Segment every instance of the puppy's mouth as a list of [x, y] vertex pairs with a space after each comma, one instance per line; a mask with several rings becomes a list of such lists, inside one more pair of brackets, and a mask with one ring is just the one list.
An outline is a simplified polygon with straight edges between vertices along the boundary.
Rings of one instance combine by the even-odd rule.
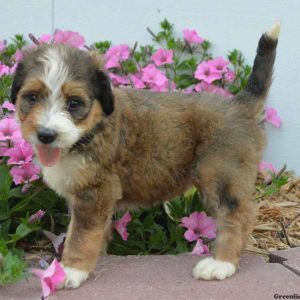
[[60, 159], [62, 151], [62, 149], [58, 147], [52, 147], [48, 145], [40, 144], [38, 144], [37, 147], [37, 154], [38, 158], [42, 165], [43, 165], [47, 167], [51, 167], [55, 165]]

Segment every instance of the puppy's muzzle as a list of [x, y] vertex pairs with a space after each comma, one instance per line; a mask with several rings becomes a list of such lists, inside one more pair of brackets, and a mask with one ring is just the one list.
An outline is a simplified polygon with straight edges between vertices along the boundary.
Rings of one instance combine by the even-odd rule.
[[57, 137], [57, 132], [51, 129], [43, 127], [44, 128], [40, 128], [37, 134], [38, 139], [41, 143], [45, 144], [49, 144], [53, 142]]

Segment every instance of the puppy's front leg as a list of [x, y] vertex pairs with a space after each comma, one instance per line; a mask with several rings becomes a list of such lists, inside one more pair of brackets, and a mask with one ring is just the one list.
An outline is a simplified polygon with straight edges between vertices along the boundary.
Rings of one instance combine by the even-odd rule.
[[87, 279], [89, 273], [94, 267], [101, 250], [105, 242], [106, 232], [110, 226], [115, 202], [108, 193], [102, 191], [89, 189], [81, 192], [72, 198], [71, 205], [72, 212], [70, 225], [69, 226], [62, 259], [62, 263], [66, 274], [66, 279], [64, 285], [67, 288], [77, 288], [81, 283]]

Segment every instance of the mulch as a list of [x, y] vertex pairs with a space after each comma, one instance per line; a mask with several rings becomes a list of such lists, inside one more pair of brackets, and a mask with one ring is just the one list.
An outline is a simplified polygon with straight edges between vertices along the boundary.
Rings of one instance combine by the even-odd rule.
[[264, 195], [264, 191], [259, 188], [262, 184], [263, 178], [259, 176], [257, 183], [257, 190], [254, 201], [256, 201], [257, 215], [255, 227], [247, 247], [247, 252], [250, 252], [254, 254], [259, 254], [267, 258], [272, 251], [289, 249], [295, 247], [300, 246], [300, 178], [296, 178], [292, 173], [285, 173], [289, 178], [288, 183], [282, 186], [278, 192], [271, 195]]

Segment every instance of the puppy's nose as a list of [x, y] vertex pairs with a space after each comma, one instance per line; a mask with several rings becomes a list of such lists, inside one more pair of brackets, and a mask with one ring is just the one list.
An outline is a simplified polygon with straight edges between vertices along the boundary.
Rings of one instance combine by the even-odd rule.
[[37, 136], [40, 142], [42, 142], [44, 144], [49, 144], [53, 142], [56, 138], [57, 136], [57, 132], [51, 129], [47, 128], [42, 128], [38, 130]]

